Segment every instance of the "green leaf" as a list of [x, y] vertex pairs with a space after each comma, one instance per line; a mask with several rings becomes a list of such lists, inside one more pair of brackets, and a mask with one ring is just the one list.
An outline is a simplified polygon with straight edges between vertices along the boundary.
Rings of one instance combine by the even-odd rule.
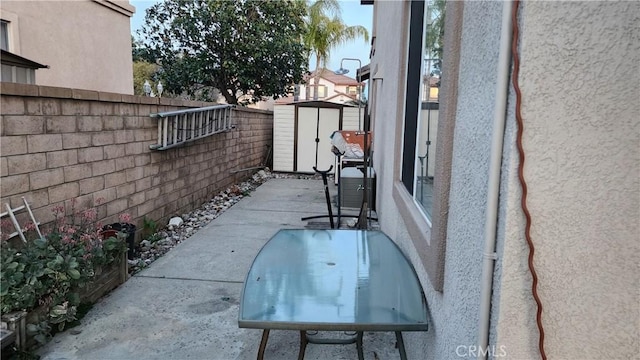
[[80, 273], [77, 269], [70, 269], [66, 272], [71, 276], [71, 278], [76, 280], [80, 278], [81, 274]]
[[50, 314], [52, 316], [59, 317], [57, 316], [63, 315], [67, 313], [67, 309], [64, 307], [59, 305], [56, 305], [51, 309]]
[[17, 284], [23, 281], [24, 277], [24, 275], [22, 272], [18, 272], [12, 275], [11, 281], [15, 284]]
[[47, 240], [44, 238], [37, 238], [39, 239], [35, 239], [33, 242], [37, 247], [41, 248], [45, 248], [47, 245]]
[[70, 292], [67, 296], [67, 301], [68, 299], [69, 303], [76, 306], [80, 304], [81, 299], [79, 293], [75, 292], [71, 293]]

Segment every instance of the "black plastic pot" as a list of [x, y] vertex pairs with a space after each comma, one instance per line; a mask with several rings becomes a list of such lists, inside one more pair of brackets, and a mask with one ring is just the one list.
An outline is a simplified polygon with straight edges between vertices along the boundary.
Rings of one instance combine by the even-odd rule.
[[[128, 251], [127, 256], [130, 261], [135, 257], [135, 238], [136, 226], [132, 224], [128, 223], [114, 223], [109, 225], [105, 225], [102, 229], [103, 233], [107, 236], [116, 236], [115, 232], [123, 232], [127, 234], [127, 243]], [[108, 234], [113, 230], [114, 234]]]

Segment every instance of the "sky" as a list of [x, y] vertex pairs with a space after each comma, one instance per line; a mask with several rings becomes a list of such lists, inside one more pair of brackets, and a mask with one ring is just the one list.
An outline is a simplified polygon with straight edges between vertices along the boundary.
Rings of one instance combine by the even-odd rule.
[[[339, 69], [343, 58], [352, 58], [359, 59], [363, 66], [369, 63], [370, 41], [366, 42], [361, 38], [332, 50], [327, 67], [331, 70], [335, 70]], [[373, 5], [361, 5], [359, 0], [345, 0], [340, 2], [342, 13], [342, 19], [344, 23], [350, 26], [355, 25], [362, 25], [368, 30], [371, 37], [373, 9]], [[135, 7], [136, 11], [131, 19], [131, 31], [133, 36], [137, 38], [136, 31], [141, 28], [144, 23], [144, 19], [147, 7], [148, 8], [158, 1], [142, 0], [130, 0], [131, 5]], [[357, 61], [345, 60], [342, 66], [350, 71], [345, 75], [354, 78], [356, 75], [356, 70], [359, 66]], [[310, 62], [310, 70], [315, 70], [315, 59]]]

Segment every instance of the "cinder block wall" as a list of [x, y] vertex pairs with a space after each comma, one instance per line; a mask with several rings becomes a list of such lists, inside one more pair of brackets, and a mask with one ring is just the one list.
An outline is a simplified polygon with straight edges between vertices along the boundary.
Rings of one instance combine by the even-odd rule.
[[69, 207], [71, 199], [77, 199], [76, 209], [97, 205], [98, 217], [103, 224], [117, 222], [118, 214], [129, 213], [140, 230], [145, 216], [163, 224], [170, 217], [195, 209], [219, 191], [252, 175], [251, 171], [231, 172], [261, 165], [268, 146], [272, 143], [273, 113], [268, 111], [240, 108], [233, 110], [232, 123], [237, 125], [236, 129], [226, 133], [218, 134], [175, 148], [162, 151], [150, 150], [148, 146], [157, 143], [157, 123], [149, 114], [213, 104], [162, 98], [154, 98], [63, 88], [5, 83], [1, 83], [0, 191], [2, 209], [6, 202], [19, 207], [23, 195], [30, 204], [37, 219], [44, 224], [54, 221], [53, 206], [65, 204]]

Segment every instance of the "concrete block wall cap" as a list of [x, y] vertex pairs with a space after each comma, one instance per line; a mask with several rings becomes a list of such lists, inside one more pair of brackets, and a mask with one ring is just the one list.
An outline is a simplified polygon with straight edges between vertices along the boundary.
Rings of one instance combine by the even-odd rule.
[[49, 86], [38, 86], [39, 94], [40, 97], [64, 98], [72, 98], [72, 89], [68, 88], [55, 87]]
[[72, 98], [82, 100], [99, 100], [99, 92], [97, 91], [90, 90], [76, 89], [72, 89]]
[[159, 104], [161, 105], [165, 105], [169, 106], [172, 105], [172, 100], [171, 98], [161, 97], [163, 98], [159, 98]]
[[242, 106], [235, 106], [234, 109], [236, 111], [246, 112], [253, 113], [269, 114], [269, 115], [273, 114], [273, 111], [269, 110], [258, 109], [250, 108]]
[[123, 94], [107, 92], [100, 92], [98, 93], [99, 99], [100, 101], [111, 102], [121, 102], [123, 97]]
[[128, 103], [135, 104], [139, 103], [139, 96], [134, 95], [122, 94], [121, 95], [121, 101], [125, 103]]
[[159, 98], [155, 97], [150, 97], [143, 96], [139, 97], [141, 105], [142, 104], [158, 105], [160, 103]]
[[34, 85], [26, 84], [12, 83], [4, 82], [0, 82], [0, 93], [3, 95], [29, 96], [38, 96], [38, 86]]

